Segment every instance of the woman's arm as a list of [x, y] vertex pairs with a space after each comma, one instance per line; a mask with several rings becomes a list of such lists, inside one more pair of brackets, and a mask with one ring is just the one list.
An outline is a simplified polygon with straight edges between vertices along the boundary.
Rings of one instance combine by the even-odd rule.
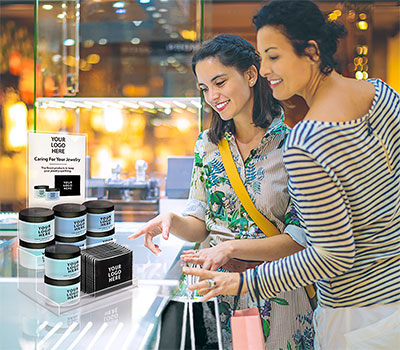
[[231, 240], [221, 243], [214, 247], [203, 249], [197, 252], [193, 250], [185, 251], [181, 257], [186, 262], [201, 265], [204, 269], [215, 270], [227, 263], [230, 259], [234, 258], [246, 260], [267, 261], [277, 260], [286, 256], [291, 255], [305, 248], [297, 243], [287, 234], [281, 234], [269, 238], [257, 239], [243, 239]]
[[207, 233], [205, 222], [201, 220], [191, 216], [182, 217], [173, 213], [167, 213], [158, 216], [145, 224], [140, 230], [128, 237], [130, 239], [134, 239], [142, 235], [145, 235], [145, 246], [150, 249], [153, 253], [157, 255], [161, 253], [161, 251], [158, 245], [154, 244], [153, 238], [160, 234], [166, 241], [168, 238], [170, 233], [171, 233], [185, 240], [195, 242], [202, 241], [207, 237], [208, 231]]

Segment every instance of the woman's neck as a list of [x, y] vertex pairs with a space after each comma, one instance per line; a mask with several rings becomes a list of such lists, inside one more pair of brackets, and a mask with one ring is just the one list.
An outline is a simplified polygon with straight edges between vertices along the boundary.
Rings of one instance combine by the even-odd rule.
[[320, 92], [324, 90], [341, 77], [336, 71], [331, 72], [329, 75], [325, 75], [318, 71], [310, 80], [305, 90], [301, 95], [305, 100], [308, 106], [311, 107]]

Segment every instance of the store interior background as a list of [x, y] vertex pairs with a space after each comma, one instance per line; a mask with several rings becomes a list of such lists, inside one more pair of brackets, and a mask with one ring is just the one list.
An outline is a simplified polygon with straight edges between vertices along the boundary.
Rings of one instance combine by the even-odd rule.
[[[34, 87], [35, 55], [35, 8], [33, 0], [10, 1], [0, 0], [0, 211], [18, 211], [26, 206], [27, 190], [26, 133], [33, 130], [51, 132], [77, 132], [87, 134], [92, 177], [109, 179], [116, 165], [121, 166], [121, 178], [136, 177], [135, 161], [143, 158], [149, 165], [147, 176], [157, 178], [164, 191], [168, 156], [192, 156], [199, 129], [207, 128], [209, 110], [205, 107], [200, 118], [199, 96], [190, 65], [191, 57], [200, 42], [221, 33], [235, 33], [255, 44], [255, 31], [251, 22], [252, 17], [262, 5], [262, 1], [131, 0], [121, 1], [95, 0], [81, 0], [79, 12], [80, 28], [76, 37], [79, 48], [79, 60], [74, 45], [63, 45], [56, 28], [76, 22], [76, 1], [38, 1], [38, 55], [36, 85], [36, 97], [49, 98], [38, 106], [36, 118], [34, 111], [35, 91]], [[346, 25], [348, 32], [346, 39], [341, 42], [337, 56], [342, 74], [363, 79], [370, 77], [381, 78], [400, 93], [400, 5], [398, 1], [314, 1], [331, 20], [338, 20]], [[303, 116], [306, 109], [300, 98], [290, 102], [294, 107], [288, 110], [288, 123], [293, 126]], [[84, 97], [109, 99], [107, 103], [85, 103]]]

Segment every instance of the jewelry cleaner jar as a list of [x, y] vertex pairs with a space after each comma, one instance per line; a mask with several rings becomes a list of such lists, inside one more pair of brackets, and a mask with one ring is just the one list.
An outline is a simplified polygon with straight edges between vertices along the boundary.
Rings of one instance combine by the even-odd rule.
[[57, 280], [66, 280], [73, 279], [81, 275], [81, 253], [80, 248], [72, 245], [61, 244], [57, 244], [46, 247], [44, 257], [45, 263], [45, 275], [50, 278]]
[[56, 280], [48, 277], [45, 274], [44, 279], [45, 291], [45, 295], [52, 301], [58, 304], [62, 304], [59, 306], [68, 306], [73, 305], [79, 303], [80, 299], [80, 277], [68, 280]]
[[44, 258], [45, 248], [54, 244], [54, 240], [44, 243], [29, 243], [19, 240], [19, 261], [20, 265], [26, 268], [36, 270], [40, 270], [44, 269]]
[[109, 231], [114, 228], [114, 205], [112, 202], [103, 200], [93, 200], [82, 203], [87, 209], [87, 230], [91, 232], [105, 232]]
[[59, 199], [60, 195], [60, 189], [58, 188], [47, 188], [46, 191], [46, 200], [50, 201], [54, 201]]
[[83, 234], [83, 235], [75, 237], [64, 237], [55, 235], [55, 243], [58, 244], [67, 244], [79, 247], [79, 248], [84, 249], [86, 246], [86, 234]]
[[46, 190], [50, 187], [46, 185], [35, 185], [34, 188], [34, 197], [37, 198], [45, 198], [46, 196]]
[[51, 241], [54, 239], [54, 231], [55, 225], [54, 220], [54, 213], [51, 209], [36, 207], [26, 208], [19, 212], [18, 229], [18, 235], [19, 239], [25, 242], [30, 243], [43, 243]]
[[105, 232], [93, 232], [87, 231], [86, 239], [86, 243], [87, 247], [91, 247], [107, 242], [115, 242], [115, 228]]
[[74, 237], [81, 236], [86, 233], [87, 225], [87, 208], [83, 205], [72, 203], [63, 203], [65, 204], [60, 204], [53, 207], [55, 218], [55, 234], [59, 237]]

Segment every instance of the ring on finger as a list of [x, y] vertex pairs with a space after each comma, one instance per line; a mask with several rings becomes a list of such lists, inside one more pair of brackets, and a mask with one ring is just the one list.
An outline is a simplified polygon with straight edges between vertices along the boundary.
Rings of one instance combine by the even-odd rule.
[[215, 288], [216, 286], [216, 282], [212, 279], [208, 279], [206, 280], [208, 283], [208, 288], [211, 289]]

